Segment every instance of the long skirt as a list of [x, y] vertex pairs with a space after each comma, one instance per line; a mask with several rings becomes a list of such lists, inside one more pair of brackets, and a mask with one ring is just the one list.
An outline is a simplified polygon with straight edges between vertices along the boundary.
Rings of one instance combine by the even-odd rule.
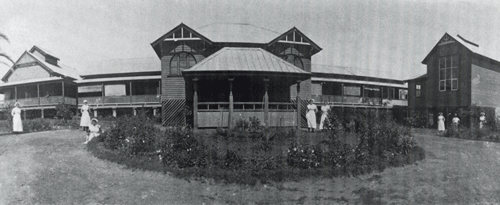
[[314, 128], [315, 130], [316, 126], [316, 116], [314, 111], [312, 110], [310, 111], [308, 111], [306, 115], [307, 120], [308, 124], [308, 128]]
[[23, 132], [23, 126], [20, 114], [15, 114], [13, 118], [13, 132]]
[[89, 111], [84, 111], [83, 113], [82, 111], [81, 123], [80, 121], [80, 126], [85, 127], [89, 127], [91, 123], [90, 120], [90, 116], [88, 112]]
[[445, 131], [445, 125], [444, 121], [439, 121], [438, 124], [438, 131]]
[[321, 131], [324, 127], [324, 122], [327, 117], [327, 114], [322, 114], [321, 117], [320, 126], [319, 124], [319, 128]]

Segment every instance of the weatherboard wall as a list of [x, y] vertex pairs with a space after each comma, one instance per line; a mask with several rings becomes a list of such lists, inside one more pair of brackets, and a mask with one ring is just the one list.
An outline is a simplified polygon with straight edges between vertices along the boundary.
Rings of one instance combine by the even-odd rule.
[[[470, 84], [471, 52], [465, 47], [457, 43], [452, 43], [440, 46], [432, 52], [427, 63], [427, 80], [425, 93], [428, 107], [442, 108], [449, 107], [468, 107], [471, 103], [470, 92]], [[449, 90], [445, 91], [440, 91], [439, 86], [439, 57], [450, 56], [451, 55], [458, 55], [459, 66], [458, 69], [458, 89], [453, 91]], [[454, 49], [453, 46], [457, 46]]]

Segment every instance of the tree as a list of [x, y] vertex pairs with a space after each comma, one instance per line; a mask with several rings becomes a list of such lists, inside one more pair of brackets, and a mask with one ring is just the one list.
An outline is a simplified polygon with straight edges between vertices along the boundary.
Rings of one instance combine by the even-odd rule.
[[[9, 55], [4, 52], [0, 49], [0, 58], [4, 58], [11, 62], [13, 66], [14, 63], [15, 65], [15, 63]], [[2, 39], [8, 42], [9, 43], [10, 43], [9, 38], [4, 34], [0, 32], [0, 40], [2, 40]], [[6, 63], [2, 61], [0, 61], [0, 63], [2, 63], [10, 67], [11, 66]]]

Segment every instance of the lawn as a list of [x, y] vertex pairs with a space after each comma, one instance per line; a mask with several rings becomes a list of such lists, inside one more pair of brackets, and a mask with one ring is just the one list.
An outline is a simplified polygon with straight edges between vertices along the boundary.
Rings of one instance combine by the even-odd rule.
[[120, 165], [93, 157], [83, 145], [84, 133], [76, 130], [59, 130], [46, 132], [0, 136], [0, 204], [203, 204], [367, 204], [483, 204], [500, 202], [500, 176], [498, 172], [500, 165], [500, 144], [496, 143], [439, 137], [435, 135], [435, 131], [417, 130], [416, 141], [426, 150], [427, 158], [417, 164], [394, 168], [389, 168], [382, 172], [362, 175], [355, 177], [342, 177], [326, 179], [311, 178], [305, 180], [264, 184], [258, 184], [254, 186], [218, 183], [208, 179], [200, 180], [189, 180], [179, 179], [167, 174], [127, 169]]

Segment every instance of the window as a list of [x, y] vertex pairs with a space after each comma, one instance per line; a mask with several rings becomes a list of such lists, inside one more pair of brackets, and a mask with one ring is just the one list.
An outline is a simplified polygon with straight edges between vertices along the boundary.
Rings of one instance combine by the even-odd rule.
[[299, 68], [304, 69], [302, 61], [299, 57], [293, 54], [288, 54], [284, 56], [283, 55], [283, 59], [288, 62], [294, 65]]
[[416, 97], [421, 97], [421, 85], [420, 84], [416, 84], [415, 88], [416, 90]]
[[191, 68], [193, 66], [197, 63], [196, 60], [192, 54], [185, 52], [179, 52], [181, 53], [176, 53], [172, 58], [170, 62], [170, 75], [175, 76], [182, 75], [181, 71], [187, 69]]
[[442, 57], [439, 60], [439, 90], [442, 91], [454, 91], [458, 89], [458, 58], [457, 54], [452, 56]]

